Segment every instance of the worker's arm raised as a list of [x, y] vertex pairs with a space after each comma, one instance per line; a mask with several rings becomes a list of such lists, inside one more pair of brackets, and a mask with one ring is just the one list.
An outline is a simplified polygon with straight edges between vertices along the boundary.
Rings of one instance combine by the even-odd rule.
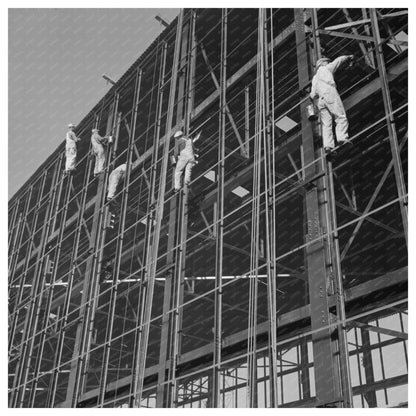
[[354, 55], [345, 55], [337, 58], [326, 66], [332, 73], [335, 73], [339, 68], [344, 63], [352, 61], [354, 59]]
[[200, 132], [193, 138], [193, 142], [195, 142], [200, 138], [202, 131]]

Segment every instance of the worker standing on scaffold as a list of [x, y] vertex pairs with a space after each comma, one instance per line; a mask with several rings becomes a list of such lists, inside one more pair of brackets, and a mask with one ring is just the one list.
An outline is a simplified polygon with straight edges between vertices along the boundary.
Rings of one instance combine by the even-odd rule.
[[174, 134], [175, 141], [174, 156], [173, 164], [176, 164], [174, 176], [174, 191], [176, 192], [180, 190], [181, 186], [181, 180], [183, 171], [185, 170], [184, 179], [185, 184], [189, 185], [191, 181], [191, 177], [192, 169], [196, 163], [196, 158], [194, 146], [194, 142], [198, 140], [200, 136], [200, 132], [194, 139], [191, 137], [186, 137], [183, 132], [180, 130]]
[[64, 173], [69, 174], [75, 170], [76, 163], [77, 149], [76, 142], [80, 141], [81, 139], [77, 137], [74, 131], [75, 125], [71, 123], [68, 126], [68, 130], [66, 134], [66, 143], [65, 152], [66, 160], [65, 169]]
[[103, 172], [105, 163], [105, 153], [103, 145], [111, 143], [111, 136], [109, 139], [107, 136], [101, 137], [98, 129], [94, 128], [92, 131], [91, 141], [92, 147], [93, 152], [95, 156], [94, 176], [96, 176]]
[[318, 97], [318, 105], [322, 126], [323, 145], [326, 152], [331, 152], [335, 146], [332, 126], [334, 117], [336, 125], [336, 138], [339, 145], [350, 143], [348, 133], [348, 122], [343, 104], [336, 87], [333, 74], [345, 63], [353, 61], [354, 57], [352, 54], [347, 56], [341, 56], [337, 58], [332, 62], [327, 58], [320, 58], [316, 63], [316, 73], [313, 78], [310, 98], [312, 101]]

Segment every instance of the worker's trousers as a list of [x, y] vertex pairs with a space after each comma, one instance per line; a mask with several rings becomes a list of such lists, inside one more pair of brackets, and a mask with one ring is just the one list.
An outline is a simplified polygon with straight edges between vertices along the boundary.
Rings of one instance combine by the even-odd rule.
[[110, 199], [114, 198], [118, 184], [123, 177], [124, 175], [124, 171], [119, 170], [115, 169], [110, 175], [109, 177], [108, 190], [107, 198]]
[[71, 171], [75, 169], [77, 152], [76, 144], [74, 142], [73, 145], [66, 145], [66, 157], [65, 170], [67, 171]]
[[184, 181], [188, 186], [191, 181], [191, 177], [192, 169], [195, 163], [194, 155], [182, 152], [178, 158], [175, 170], [174, 179], [175, 182], [174, 185], [175, 190], [179, 190], [181, 187], [181, 181], [182, 173], [185, 169]]
[[339, 144], [347, 140], [348, 140], [348, 122], [343, 104], [338, 92], [331, 94], [331, 97], [320, 97], [318, 105], [322, 126], [323, 144], [325, 148], [333, 148], [335, 147], [333, 131], [333, 119], [335, 119], [336, 127], [336, 137]]
[[104, 170], [105, 160], [105, 152], [103, 147], [100, 148], [102, 149], [96, 149], [94, 150], [95, 160], [94, 175], [98, 175], [100, 173]]

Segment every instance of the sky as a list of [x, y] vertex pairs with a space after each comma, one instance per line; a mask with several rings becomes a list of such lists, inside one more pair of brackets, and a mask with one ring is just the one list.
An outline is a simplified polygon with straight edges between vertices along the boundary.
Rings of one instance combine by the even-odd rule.
[[170, 23], [177, 15], [180, 9], [165, 8], [151, 9], [27, 9], [9, 9], [8, 14], [8, 196], [9, 200], [64, 139], [68, 123], [78, 124], [111, 87], [101, 76], [104, 72], [117, 81], [165, 28], [154, 18], [157, 14]]

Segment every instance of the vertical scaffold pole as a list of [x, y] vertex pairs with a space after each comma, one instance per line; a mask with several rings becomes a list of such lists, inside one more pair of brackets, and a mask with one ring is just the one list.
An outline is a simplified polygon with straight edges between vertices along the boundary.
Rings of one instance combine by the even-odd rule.
[[216, 408], [220, 408], [220, 375], [222, 340], [222, 284], [223, 262], [223, 244], [224, 210], [224, 185], [225, 163], [225, 142], [226, 104], [227, 61], [227, 41], [228, 13], [228, 9], [222, 9], [221, 28], [221, 45], [220, 68], [219, 131], [218, 158], [218, 165], [217, 176], [218, 180], [217, 191], [217, 199], [218, 219], [215, 225], [216, 231], [216, 253], [215, 276], [215, 297], [214, 326], [213, 383], [212, 394], [212, 406]]
[[[158, 84], [158, 93], [156, 105], [155, 132], [153, 149], [151, 163], [151, 169], [150, 188], [148, 202], [148, 209], [149, 213], [146, 226], [143, 259], [147, 259], [149, 251], [154, 222], [154, 208], [156, 201], [155, 194], [155, 190], [157, 171], [157, 166], [158, 152], [160, 140], [163, 102], [165, 79], [167, 47], [167, 43], [165, 40], [162, 45], [160, 70]], [[133, 354], [132, 373], [132, 381], [130, 387], [130, 399], [129, 407], [136, 407], [133, 394], [137, 391], [138, 375], [137, 369], [139, 354]], [[141, 331], [140, 321], [142, 317], [137, 313], [134, 347], [134, 351], [138, 351], [138, 344]], [[137, 310], [141, 311], [141, 305], [140, 301], [142, 300], [141, 291], [144, 290], [143, 284], [139, 292]], [[142, 283], [145, 275], [145, 270], [142, 271]], [[163, 321], [162, 323], [162, 333], [163, 331]], [[161, 351], [163, 349], [161, 341]]]
[[[23, 344], [22, 352], [19, 363], [19, 371], [16, 370], [16, 375], [18, 375], [17, 384], [19, 387], [19, 393], [16, 397], [16, 401], [12, 407], [23, 407], [26, 390], [26, 385], [30, 369], [30, 363], [33, 350], [38, 319], [37, 311], [41, 302], [42, 298], [41, 294], [44, 287], [44, 281], [45, 277], [43, 271], [45, 260], [46, 241], [48, 237], [54, 212], [55, 200], [59, 205], [59, 199], [61, 191], [63, 180], [59, 181], [59, 171], [55, 166], [54, 179], [54, 183], [50, 190], [50, 198], [46, 199], [48, 203], [45, 214], [45, 218], [46, 226], [42, 228], [42, 232], [38, 250], [35, 268], [33, 276], [30, 298], [30, 302], [27, 313], [23, 333], [25, 337]], [[47, 171], [44, 171], [43, 184], [46, 180]], [[58, 193], [58, 198], [55, 197]], [[40, 210], [40, 206], [37, 208]]]
[[[12, 312], [12, 321], [9, 327], [8, 345], [9, 359], [12, 351], [15, 334], [19, 312], [19, 305], [22, 299], [24, 288], [25, 274], [28, 268], [30, 258], [30, 254], [29, 256], [31, 246], [29, 242], [27, 249], [23, 268], [24, 272], [23, 276], [19, 279], [21, 283], [18, 288], [16, 297], [13, 305]], [[22, 241], [24, 233], [23, 231], [27, 220], [27, 215], [30, 201], [33, 190], [33, 186], [31, 186], [26, 197], [25, 206], [23, 210], [22, 217], [22, 228], [19, 239], [18, 247], [21, 248]], [[18, 285], [18, 281], [15, 278], [15, 270], [19, 252], [18, 250], [15, 255], [11, 268], [9, 269], [10, 281], [16, 285]], [[32, 233], [31, 238], [34, 238], [34, 233]]]
[[[31, 197], [33, 190], [33, 186], [32, 184], [26, 194], [26, 199], [23, 210], [20, 214], [21, 214], [20, 228], [19, 229], [18, 239], [16, 243], [16, 248], [11, 254], [11, 258], [8, 271], [9, 285], [16, 280], [15, 277], [15, 269], [16, 269], [19, 251], [21, 250], [22, 242], [24, 234], [24, 228], [27, 221], [27, 214], [29, 210], [29, 205]], [[30, 256], [25, 256], [25, 261], [29, 260]], [[13, 312], [16, 308], [17, 304], [16, 302]], [[30, 245], [27, 249], [30, 250]]]
[[[91, 301], [87, 323], [87, 327], [85, 347], [84, 351], [85, 355], [82, 361], [81, 381], [79, 387], [79, 395], [86, 391], [90, 355], [89, 351], [93, 337], [95, 320], [95, 315], [97, 307], [100, 287], [100, 278], [104, 249], [106, 238], [106, 226], [104, 222], [109, 214], [109, 208], [106, 204], [106, 192], [110, 170], [110, 166], [114, 165], [115, 152], [107, 148], [106, 155], [106, 167], [103, 174], [100, 175], [100, 180], [97, 193], [99, 196], [97, 199], [101, 200], [101, 222], [100, 231], [101, 235], [97, 247], [97, 262], [96, 262], [92, 281], [93, 281]], [[121, 120], [121, 114], [118, 110], [119, 101], [120, 97], [120, 93], [115, 88], [114, 95], [113, 115], [107, 122], [107, 132], [111, 130], [111, 134], [114, 138], [114, 149], [117, 145], [119, 137], [119, 133]]]
[[[72, 177], [71, 175], [68, 179], [65, 190], [62, 206], [63, 211], [61, 215], [57, 240], [57, 249], [54, 257], [50, 280], [46, 305], [42, 308], [44, 316], [43, 318], [42, 329], [40, 333], [40, 338], [38, 342], [38, 351], [35, 360], [34, 368], [33, 372], [35, 379], [31, 387], [29, 399], [29, 407], [34, 407], [38, 382], [39, 382], [39, 372], [41, 367], [42, 359], [44, 359], [44, 345], [47, 334], [50, 315], [58, 267], [60, 259], [62, 246], [62, 241], [64, 233], [67, 216], [70, 197], [71, 195]], [[41, 303], [39, 303], [36, 313], [36, 319], [38, 319], [41, 312]], [[54, 215], [54, 224], [51, 229], [52, 233], [55, 228], [55, 223], [57, 215]], [[45, 281], [46, 275], [50, 271], [45, 269], [43, 272]], [[59, 210], [56, 208], [55, 213]]]
[[[180, 211], [183, 198], [180, 192], [180, 198], [174, 197], [169, 200], [169, 221], [168, 238], [166, 252], [166, 265], [168, 269], [164, 287], [164, 296], [163, 303], [161, 337], [159, 359], [158, 385], [157, 389], [156, 402], [156, 407], [172, 407], [173, 393], [172, 371], [173, 365], [173, 345], [175, 341], [175, 325], [177, 310], [174, 309], [176, 297], [174, 292], [176, 287], [175, 283], [178, 276], [178, 256], [179, 250], [177, 246], [179, 242], [179, 231], [182, 224]], [[176, 125], [182, 125], [186, 104], [185, 97], [185, 87], [186, 81], [185, 76], [187, 65], [189, 38], [189, 26], [184, 18], [181, 39], [179, 62], [178, 85], [176, 94], [177, 98], [176, 117]], [[172, 167], [173, 173], [176, 167]]]
[[[69, 267], [69, 273], [67, 281], [67, 287], [65, 292], [65, 296], [61, 314], [62, 318], [58, 333], [58, 337], [53, 364], [54, 371], [53, 371], [49, 385], [47, 401], [47, 407], [54, 407], [57, 390], [64, 345], [65, 341], [66, 332], [68, 328], [68, 322], [70, 306], [70, 303], [75, 275], [77, 268], [77, 260], [82, 228], [82, 224], [84, 220], [84, 215], [88, 188], [88, 184], [92, 168], [94, 162], [92, 157], [88, 157], [87, 162], [87, 168], [84, 175], [80, 207], [80, 214], [77, 219], [75, 239], [71, 254], [71, 259]], [[93, 126], [96, 127], [97, 123]]]
[[[253, 273], [253, 278], [249, 278], [249, 297], [248, 320], [247, 353], [247, 366], [248, 370], [247, 381], [247, 405], [251, 408], [257, 407], [258, 396], [257, 377], [257, 340], [258, 286], [259, 250], [260, 205], [261, 185], [260, 179], [261, 175], [261, 110], [262, 106], [261, 100], [262, 68], [261, 64], [262, 56], [261, 50], [263, 45], [262, 39], [263, 33], [261, 19], [261, 9], [259, 9], [258, 20], [258, 32], [256, 80], [255, 119], [253, 147], [253, 177], [252, 188], [253, 186], [252, 212], [250, 265], [250, 269], [249, 273]], [[246, 121], [247, 123], [249, 110], [246, 104]]]
[[[183, 302], [184, 290], [184, 284], [186, 261], [186, 244], [188, 224], [188, 206], [189, 188], [185, 182], [184, 191], [180, 203], [178, 227], [178, 238], [179, 246], [177, 250], [177, 264], [175, 276], [175, 287], [173, 293], [173, 319], [171, 341], [172, 339], [172, 345], [170, 361], [169, 380], [172, 388], [170, 394], [169, 407], [175, 407], [177, 392], [176, 368], [180, 352], [182, 320], [183, 312], [181, 306]], [[196, 17], [196, 13], [193, 8], [190, 12], [190, 21], [189, 30], [190, 42], [188, 42], [187, 61], [186, 93], [185, 112], [185, 134], [189, 134], [190, 119], [190, 115], [193, 109], [194, 80], [195, 72], [196, 50], [195, 31]]]
[[[83, 391], [87, 374], [86, 370], [88, 366], [88, 351], [91, 341], [97, 297], [100, 265], [103, 247], [105, 232], [103, 225], [104, 219], [104, 212], [105, 190], [108, 177], [108, 168], [106, 168], [104, 174], [100, 174], [98, 178], [98, 185], [95, 203], [94, 212], [89, 248], [89, 257], [87, 261], [80, 305], [79, 317], [74, 346], [73, 354], [67, 388], [66, 403], [67, 407], [76, 407], [80, 392]], [[116, 113], [118, 105], [119, 95], [116, 91], [113, 101], [114, 114]], [[108, 117], [114, 117], [111, 113]]]
[[390, 143], [393, 161], [397, 190], [399, 198], [399, 203], [406, 242], [408, 246], [408, 200], [400, 153], [393, 109], [387, 75], [383, 52], [383, 44], [381, 40], [377, 13], [376, 9], [371, 9], [370, 13], [373, 35], [375, 38], [376, 43], [375, 48], [379, 74], [381, 81], [383, 100]]
[[179, 53], [181, 42], [183, 18], [184, 11], [181, 9], [178, 18], [173, 61], [170, 90], [168, 109], [165, 133], [166, 139], [164, 143], [161, 171], [160, 172], [160, 182], [156, 210], [155, 225], [146, 261], [142, 295], [141, 300], [140, 321], [140, 325], [137, 342], [135, 346], [136, 350], [132, 353], [139, 355], [136, 359], [137, 366], [132, 370], [137, 374], [133, 394], [133, 407], [140, 407], [143, 389], [146, 362], [150, 324], [152, 306], [157, 264], [161, 225], [163, 216], [164, 205], [169, 154], [170, 141], [174, 108], [176, 87], [178, 71]]
[[117, 297], [118, 281], [120, 273], [121, 259], [123, 247], [125, 226], [128, 202], [130, 181], [131, 172], [132, 156], [134, 152], [135, 143], [134, 138], [136, 127], [142, 77], [142, 68], [137, 69], [134, 96], [134, 109], [131, 122], [126, 159], [126, 172], [124, 190], [122, 197], [116, 246], [114, 255], [113, 272], [113, 278], [110, 292], [109, 309], [107, 317], [107, 322], [104, 345], [104, 355], [101, 370], [100, 384], [98, 402], [98, 407], [103, 407], [104, 403], [108, 374], [108, 369], [112, 342], [112, 338], [114, 323], [114, 319]]
[[269, 343], [270, 389], [270, 407], [277, 407], [278, 402], [277, 395], [277, 326], [276, 315], [277, 311], [276, 296], [276, 276], [276, 218], [275, 195], [275, 152], [273, 119], [274, 115], [270, 101], [270, 91], [271, 95], [272, 104], [274, 99], [273, 70], [273, 32], [272, 9], [270, 15], [270, 20], [271, 46], [270, 53], [272, 65], [269, 66], [269, 57], [267, 31], [266, 9], [264, 9], [262, 15], [263, 34], [262, 61], [262, 75], [264, 79], [263, 85], [264, 89], [262, 96], [263, 100], [262, 123], [264, 143], [265, 200], [266, 212], [266, 248], [268, 291]]

